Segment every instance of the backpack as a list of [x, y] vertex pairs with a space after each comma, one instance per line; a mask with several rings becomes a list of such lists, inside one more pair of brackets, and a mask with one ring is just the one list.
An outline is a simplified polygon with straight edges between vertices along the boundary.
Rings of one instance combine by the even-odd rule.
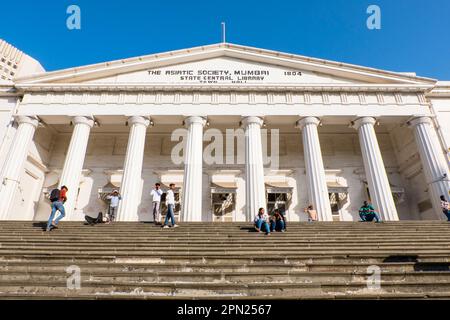
[[85, 219], [89, 225], [93, 225], [101, 223], [103, 223], [103, 214], [101, 211], [96, 218], [90, 217], [92, 216], [85, 215]]
[[53, 189], [50, 194], [50, 201], [55, 202], [55, 201], [59, 201], [60, 197], [60, 190], [58, 189]]

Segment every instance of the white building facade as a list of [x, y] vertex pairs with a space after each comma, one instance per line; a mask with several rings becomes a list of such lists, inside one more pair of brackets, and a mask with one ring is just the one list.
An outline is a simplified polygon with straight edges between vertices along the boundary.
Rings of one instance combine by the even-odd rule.
[[50, 72], [34, 69], [26, 74], [0, 80], [0, 220], [46, 220], [50, 212], [48, 194], [53, 188], [65, 185], [69, 188], [65, 220], [83, 220], [85, 216], [107, 211], [106, 194], [118, 188], [122, 195], [118, 216], [119, 221], [152, 221], [150, 192], [154, 183], [160, 182], [165, 190], [171, 182], [176, 184], [176, 213], [181, 221], [251, 221], [259, 207], [284, 210], [289, 221], [305, 221], [304, 207], [313, 204], [321, 221], [358, 221], [358, 208], [368, 199], [385, 221], [444, 219], [440, 206], [439, 196], [449, 197], [450, 83], [417, 76], [411, 73], [399, 73], [224, 43]]

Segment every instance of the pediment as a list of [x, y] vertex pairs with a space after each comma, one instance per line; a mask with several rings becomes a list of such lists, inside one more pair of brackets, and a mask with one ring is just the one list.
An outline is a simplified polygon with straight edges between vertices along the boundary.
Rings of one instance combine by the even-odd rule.
[[392, 72], [359, 66], [289, 54], [229, 44], [218, 44], [204, 47], [200, 47], [91, 65], [51, 72], [25, 78], [17, 79], [16, 84], [75, 84], [80, 83], [92, 85], [118, 85], [122, 84], [157, 85], [205, 85], [212, 84], [237, 85], [244, 84], [268, 86], [272, 85], [357, 84], [398, 84], [409, 85], [432, 84], [435, 80], [412, 75]]
[[188, 85], [228, 84], [277, 85], [313, 84], [320, 83], [324, 84], [343, 83], [358, 83], [362, 82], [353, 80], [306, 70], [240, 59], [228, 57], [218, 57], [192, 62], [153, 68], [115, 75], [108, 77], [86, 81], [86, 83], [109, 84], [119, 84], [123, 83], [130, 84], [136, 83], [138, 84], [171, 85]]

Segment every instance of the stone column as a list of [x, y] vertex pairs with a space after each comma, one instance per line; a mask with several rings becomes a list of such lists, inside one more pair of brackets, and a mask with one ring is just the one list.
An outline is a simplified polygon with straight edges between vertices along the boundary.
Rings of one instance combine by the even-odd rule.
[[90, 131], [94, 124], [93, 118], [88, 116], [75, 116], [72, 120], [74, 127], [70, 143], [67, 152], [63, 168], [59, 182], [59, 187], [64, 186], [68, 186], [67, 199], [64, 205], [66, 216], [66, 220], [80, 220], [82, 217], [76, 217], [74, 212], [76, 200], [78, 195], [79, 186], [83, 168], [87, 147], [89, 139]]
[[309, 201], [317, 211], [319, 221], [332, 221], [332, 215], [325, 173], [317, 127], [320, 122], [319, 118], [311, 117], [307, 117], [297, 121], [297, 127], [302, 130], [302, 134], [306, 172]]
[[381, 219], [388, 221], [399, 221], [388, 178], [385, 169], [374, 127], [376, 120], [371, 117], [363, 117], [358, 119], [354, 122], [354, 126], [358, 131], [360, 144], [364, 165], [366, 178], [368, 183], [372, 203], [381, 216]]
[[413, 129], [416, 142], [419, 152], [426, 180], [430, 192], [431, 200], [434, 210], [439, 219], [445, 219], [440, 206], [440, 196], [443, 195], [449, 200], [449, 192], [450, 188], [449, 177], [449, 167], [436, 135], [431, 131], [434, 130], [431, 119], [428, 117], [418, 117], [408, 122], [409, 126]]
[[186, 146], [185, 150], [185, 158], [183, 189], [183, 202], [181, 219], [182, 221], [195, 222], [202, 221], [202, 178], [203, 172], [202, 168], [203, 158], [203, 126], [207, 123], [204, 118], [196, 116], [192, 116], [185, 119], [185, 125], [188, 129]]
[[254, 216], [257, 214], [259, 208], [265, 208], [267, 211], [266, 202], [266, 194], [264, 178], [263, 156], [262, 152], [261, 133], [261, 127], [263, 123], [263, 119], [253, 116], [243, 118], [241, 122], [245, 129], [245, 166], [246, 188], [246, 215], [247, 221], [252, 221]]
[[14, 220], [14, 214], [19, 214], [10, 211], [15, 194], [20, 186], [20, 179], [34, 134], [39, 122], [36, 117], [20, 116], [16, 120], [18, 123], [18, 127], [1, 172], [0, 191], [0, 220]]
[[117, 221], [138, 221], [138, 207], [140, 203], [142, 195], [142, 172], [146, 134], [146, 130], [150, 123], [150, 118], [139, 116], [133, 116], [128, 119], [128, 124], [131, 126], [129, 136], [127, 150], [125, 158], [121, 188], [120, 188], [122, 199], [119, 205], [117, 217]]

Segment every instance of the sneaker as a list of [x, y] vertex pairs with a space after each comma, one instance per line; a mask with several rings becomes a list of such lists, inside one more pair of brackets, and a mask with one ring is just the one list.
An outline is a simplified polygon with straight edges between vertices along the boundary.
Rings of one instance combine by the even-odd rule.
[[47, 229], [44, 231], [49, 232], [51, 231], [51, 228], [45, 228]]
[[58, 226], [54, 223], [56, 222], [52, 222], [52, 227], [56, 229], [58, 229]]
[[176, 228], [180, 226], [176, 224], [171, 227]]
[[165, 225], [161, 228], [166, 229], [170, 227], [167, 225]]
[[255, 227], [256, 232], [261, 232], [260, 229], [259, 229]]
[[287, 231], [284, 229], [280, 231], [283, 232], [283, 233]]
[[267, 236], [271, 235], [271, 233], [266, 233], [266, 237]]

